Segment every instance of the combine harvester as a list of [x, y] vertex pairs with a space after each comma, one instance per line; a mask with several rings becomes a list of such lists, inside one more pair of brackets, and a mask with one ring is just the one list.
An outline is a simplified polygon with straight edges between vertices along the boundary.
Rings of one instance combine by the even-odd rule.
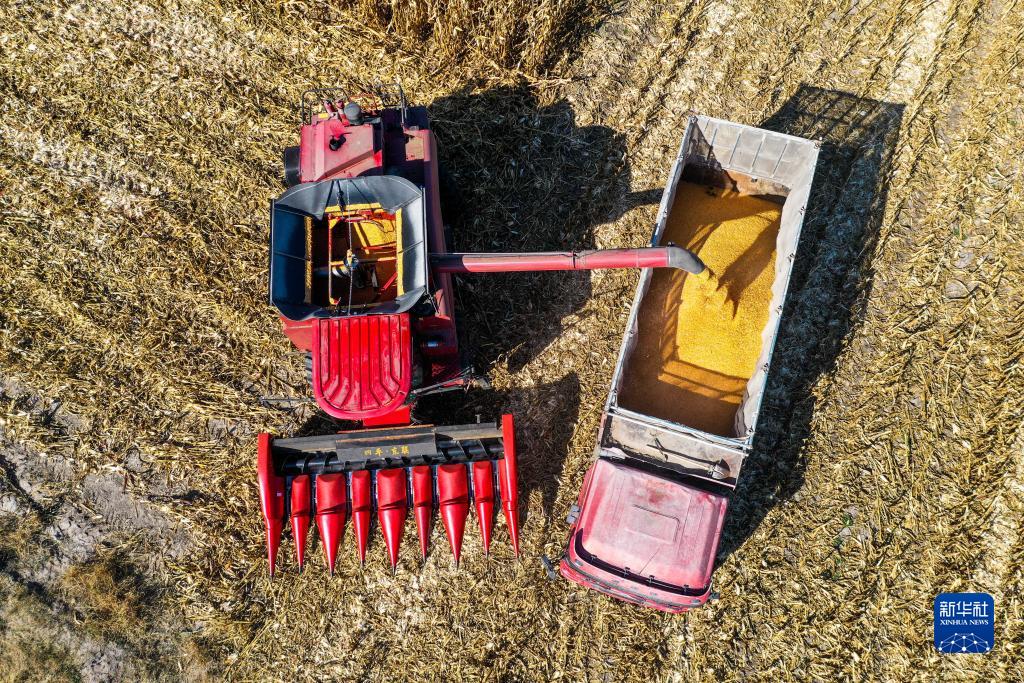
[[352, 98], [339, 89], [311, 91], [302, 98], [301, 145], [284, 151], [286, 191], [271, 204], [270, 257], [270, 302], [278, 309], [286, 336], [310, 357], [312, 390], [318, 405], [331, 417], [356, 423], [362, 428], [321, 436], [280, 439], [261, 433], [258, 444], [258, 485], [266, 530], [269, 570], [273, 576], [283, 529], [290, 525], [299, 569], [303, 566], [309, 529], [315, 520], [329, 570], [333, 572], [346, 521], [352, 519], [360, 562], [364, 563], [373, 516], [377, 517], [392, 570], [396, 565], [409, 507], [415, 516], [422, 557], [426, 557], [433, 513], [438, 510], [457, 564], [469, 509], [475, 508], [485, 552], [489, 551], [495, 507], [503, 510], [514, 552], [519, 554], [515, 433], [512, 415], [504, 415], [496, 425], [412, 425], [412, 407], [422, 395], [465, 388], [477, 381], [460, 361], [454, 318], [451, 274], [609, 268], [671, 268], [701, 275], [705, 266], [690, 251], [670, 245], [649, 248], [521, 254], [448, 254], [441, 212], [436, 145], [424, 107], [409, 107], [399, 86], [386, 86]]
[[669, 612], [681, 612], [704, 604], [710, 596], [711, 578], [729, 498], [752, 444], [818, 155], [817, 142], [695, 115], [690, 119], [664, 193], [651, 245], [678, 243], [692, 249], [714, 274], [710, 281], [680, 272], [645, 272], [640, 279], [602, 419], [593, 463], [568, 520], [572, 527], [560, 571], [563, 577], [616, 598]]

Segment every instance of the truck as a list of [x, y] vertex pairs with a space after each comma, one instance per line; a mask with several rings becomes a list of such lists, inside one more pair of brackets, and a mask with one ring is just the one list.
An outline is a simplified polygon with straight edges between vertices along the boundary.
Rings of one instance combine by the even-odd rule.
[[593, 461], [568, 517], [570, 532], [559, 570], [564, 578], [617, 599], [674, 614], [705, 605], [711, 595], [711, 578], [731, 496], [757, 437], [757, 425], [820, 147], [815, 141], [695, 114], [689, 118], [661, 200], [650, 246], [681, 245], [700, 258], [710, 272], [698, 275], [678, 270], [642, 270], [601, 419]]

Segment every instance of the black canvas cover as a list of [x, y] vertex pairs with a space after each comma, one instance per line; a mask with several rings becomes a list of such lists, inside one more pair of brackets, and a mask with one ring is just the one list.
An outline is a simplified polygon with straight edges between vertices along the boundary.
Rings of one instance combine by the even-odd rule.
[[270, 301], [286, 318], [297, 321], [339, 314], [314, 304], [305, 303], [305, 218], [309, 216], [318, 221], [323, 219], [326, 207], [379, 203], [389, 213], [402, 212], [401, 231], [401, 250], [398, 255], [404, 293], [395, 299], [381, 303], [360, 314], [391, 314], [406, 311], [417, 303], [427, 292], [426, 215], [422, 189], [407, 179], [397, 176], [382, 175], [320, 181], [294, 185], [271, 203], [270, 266]]

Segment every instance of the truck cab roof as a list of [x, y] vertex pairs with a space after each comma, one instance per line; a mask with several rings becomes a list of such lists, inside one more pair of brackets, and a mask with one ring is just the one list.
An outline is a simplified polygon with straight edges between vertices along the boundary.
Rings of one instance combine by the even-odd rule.
[[620, 598], [670, 611], [678, 611], [702, 604], [707, 599], [719, 539], [727, 505], [726, 496], [676, 477], [670, 477], [600, 456], [588, 474], [580, 500], [581, 514], [570, 542], [563, 570], [569, 577]]

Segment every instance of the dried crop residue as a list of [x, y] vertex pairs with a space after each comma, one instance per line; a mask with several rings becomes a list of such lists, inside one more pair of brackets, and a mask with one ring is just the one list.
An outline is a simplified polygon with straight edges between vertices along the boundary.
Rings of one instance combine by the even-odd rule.
[[[0, 668], [11, 678], [202, 680], [203, 666], [217, 680], [776, 680], [781, 670], [794, 680], [1004, 680], [1020, 669], [1024, 615], [1017, 428], [1024, 396], [1024, 254], [1020, 132], [1024, 123], [1024, 18], [1020, 0], [857, 2], [468, 1], [82, 3], [0, 2], [0, 378], [26, 388], [0, 400], [0, 528], [10, 532], [0, 543]], [[660, 195], [691, 111], [823, 141], [754, 446], [729, 506], [714, 581], [722, 599], [680, 618], [646, 610], [547, 577], [536, 556], [560, 554], [593, 448], [638, 275], [634, 270], [458, 278], [459, 344], [495, 390], [434, 397], [446, 424], [512, 411], [520, 428], [523, 560], [513, 560], [501, 522], [489, 560], [468, 530], [462, 565], [454, 569], [441, 525], [435, 523], [431, 558], [421, 564], [410, 519], [395, 577], [376, 533], [364, 569], [348, 545], [329, 579], [317, 543], [301, 576], [283, 551], [281, 577], [268, 579], [254, 472], [255, 432], [319, 432], [302, 363], [266, 302], [267, 202], [281, 192], [281, 148], [298, 143], [297, 99], [310, 85], [358, 86], [400, 80], [413, 103], [427, 105], [460, 204], [443, 212], [458, 252], [642, 246], [649, 238]], [[944, 590], [987, 590], [997, 596], [999, 626], [993, 651], [980, 657], [941, 657], [929, 648], [933, 597]], [[67, 593], [65, 569], [92, 569], [105, 548], [135, 565], [146, 585], [145, 629], [119, 640], [102, 596]], [[943, 292], [953, 278], [966, 286], [956, 299]]]
[[724, 436], [734, 435], [733, 420], [761, 350], [761, 333], [767, 321], [774, 273], [776, 240], [780, 224], [781, 206], [771, 201], [726, 190], [680, 182], [661, 243], [682, 244], [698, 254], [713, 274], [712, 278], [688, 277], [684, 271], [656, 271], [639, 312], [639, 336], [628, 367], [628, 381], [620, 403], [625, 407]]

